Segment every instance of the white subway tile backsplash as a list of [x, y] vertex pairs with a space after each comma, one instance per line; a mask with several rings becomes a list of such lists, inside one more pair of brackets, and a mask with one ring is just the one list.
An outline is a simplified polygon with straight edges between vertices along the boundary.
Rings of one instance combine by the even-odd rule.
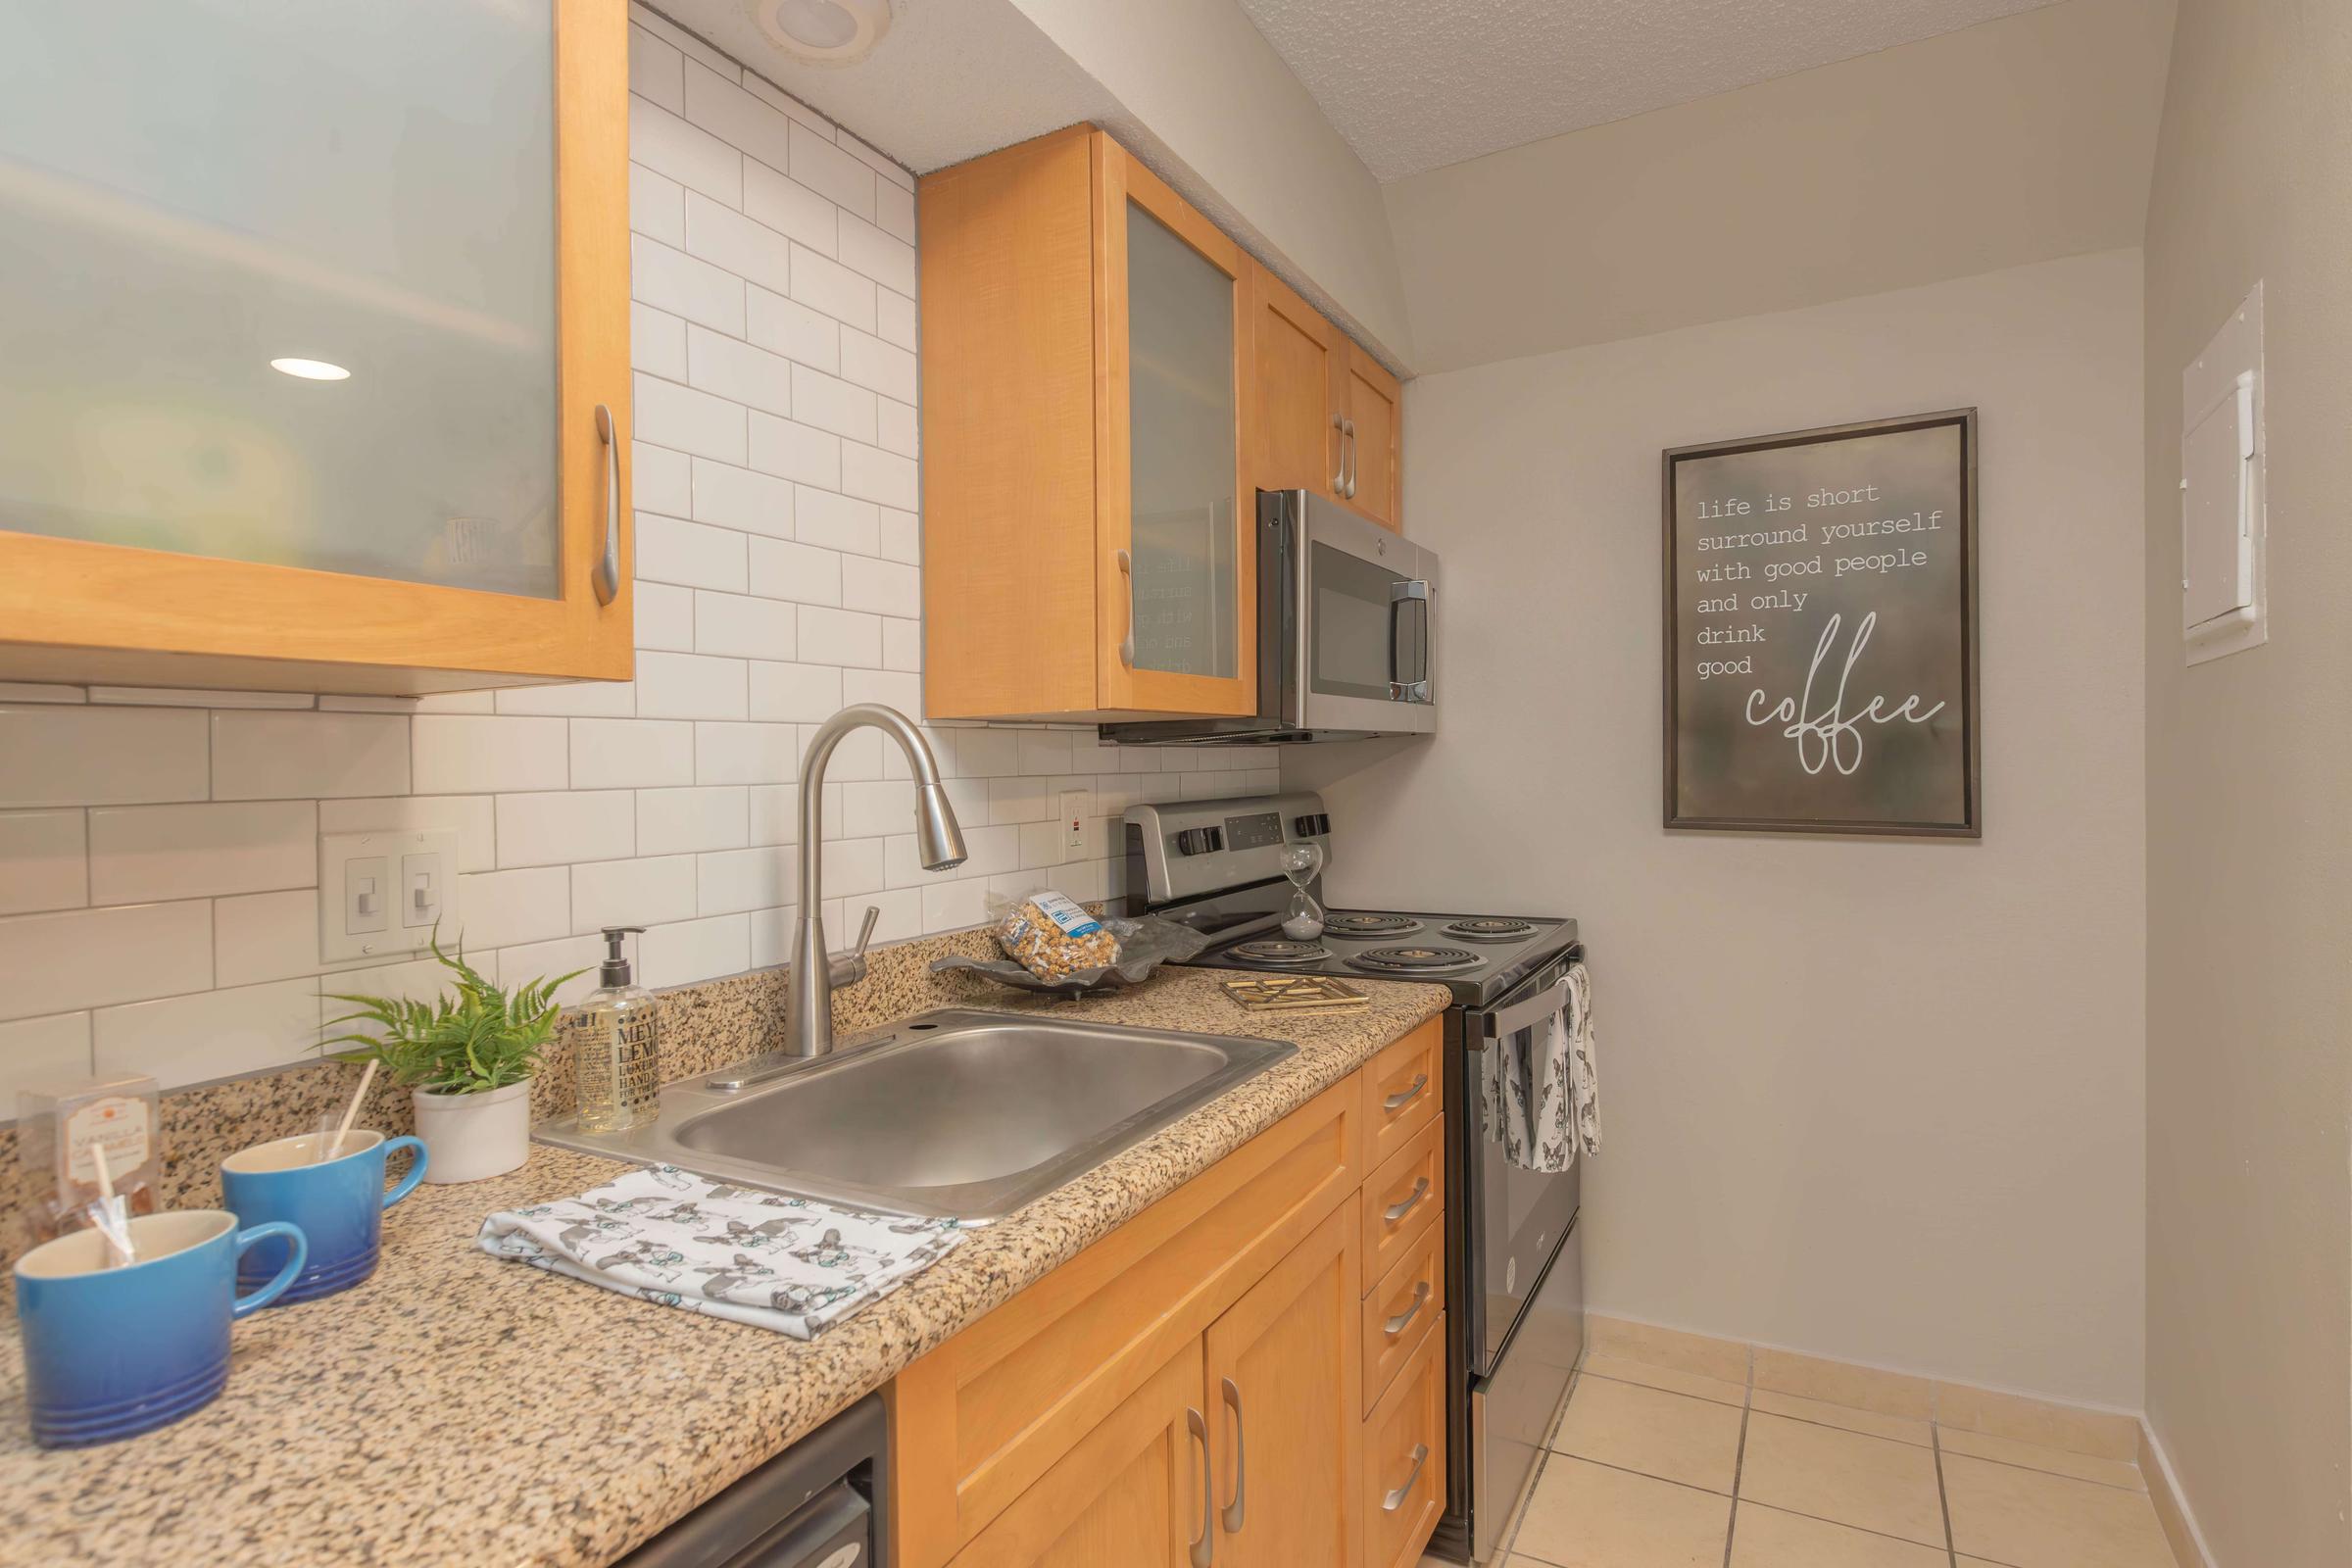
[[88, 813], [89, 892], [94, 904], [129, 904], [314, 886], [317, 881], [317, 805], [309, 801], [99, 808]]
[[841, 475], [841, 438], [835, 434], [755, 411], [750, 417], [749, 441], [751, 466], [758, 470], [827, 490], [838, 489]]
[[633, 440], [631, 450], [632, 483], [632, 506], [640, 512], [651, 512], [676, 516], [688, 516], [691, 507], [690, 458], [685, 454], [659, 447], [642, 440]]
[[886, 398], [877, 399], [877, 444], [887, 451], [911, 460], [919, 455], [919, 438], [917, 413], [913, 406]]
[[[368, 1026], [351, 1017], [357, 1004], [346, 999], [359, 995], [396, 1001], [433, 1002], [450, 992], [450, 971], [428, 952], [422, 956], [333, 971], [320, 978], [318, 1007], [319, 1024], [330, 1038], [348, 1032], [365, 1032]], [[492, 983], [503, 983], [498, 952], [469, 948], [463, 955], [464, 961]], [[457, 950], [445, 939], [443, 953], [457, 957]]]
[[0, 1107], [14, 1113], [22, 1090], [52, 1085], [91, 1076], [89, 1013], [74, 1012], [0, 1024]]
[[[560, 1005], [575, 1005], [602, 984], [599, 969], [606, 949], [600, 935], [590, 934], [500, 949], [496, 956], [503, 984], [511, 986], [542, 978], [553, 979], [568, 975], [553, 994]], [[624, 950], [634, 955], [634, 946]]]
[[318, 806], [319, 833], [455, 831], [458, 835], [458, 868], [461, 872], [492, 869], [496, 863], [495, 814], [493, 802], [487, 794], [386, 797], [321, 801]]
[[0, 917], [0, 973], [10, 978], [0, 989], [0, 1018], [30, 1017], [121, 1002], [205, 991], [213, 982], [211, 903], [202, 900]]
[[640, 302], [632, 301], [630, 318], [631, 368], [680, 382], [689, 378], [686, 345], [686, 322], [681, 318]]
[[886, 669], [910, 672], [920, 671], [921, 663], [921, 637], [919, 620], [885, 616], [883, 624], [883, 662]]
[[694, 611], [694, 590], [641, 579], [633, 585], [636, 643], [640, 649], [694, 651], [695, 635]]
[[1054, 815], [1055, 808], [1047, 796], [1048, 778], [1033, 774], [1015, 774], [992, 778], [990, 782], [990, 819], [991, 824], [1023, 823], [1047, 819]]
[[636, 514], [636, 569], [641, 578], [676, 586], [741, 592], [747, 584], [746, 536], [740, 531], [707, 525], [641, 511]]
[[639, 373], [635, 377], [634, 426], [650, 441], [681, 451], [742, 466], [746, 460], [747, 410], [721, 397]]
[[913, 192], [909, 189], [886, 183], [878, 188], [875, 218], [875, 224], [887, 234], [910, 245], [916, 241], [916, 210]]
[[912, 295], [916, 292], [916, 266], [913, 245], [886, 233], [865, 219], [845, 211], [840, 219], [838, 259], [846, 267], [900, 294]]
[[746, 281], [778, 292], [790, 292], [791, 241], [784, 235], [742, 215], [732, 203], [722, 203], [699, 192], [689, 191], [686, 201], [686, 252], [692, 257], [733, 274]]
[[873, 392], [806, 366], [793, 365], [791, 379], [796, 420], [857, 441], [870, 442], [875, 438], [876, 406]]
[[860, 781], [842, 785], [841, 809], [836, 818], [841, 835], [848, 838], [886, 837], [894, 833], [906, 833], [913, 819], [915, 793], [911, 779]]
[[733, 338], [698, 326], [690, 331], [688, 342], [689, 378], [693, 386], [753, 410], [783, 416], [791, 412], [790, 362]]
[[661, 652], [640, 652], [637, 661], [638, 712], [642, 717], [687, 719], [743, 719], [748, 717], [744, 660]]
[[733, 206], [741, 205], [743, 153], [649, 99], [633, 95], [629, 108], [629, 159], [688, 187]]
[[841, 377], [904, 404], [912, 404], [917, 392], [917, 368], [914, 355], [872, 334], [845, 326], [841, 333]]
[[688, 59], [699, 62], [728, 80], [738, 80], [743, 74], [739, 65], [701, 39], [641, 4], [632, 3], [629, 8], [630, 21], [680, 50]]
[[[897, 747], [884, 741], [881, 731], [868, 727], [860, 727], [841, 736], [836, 743], [827, 770], [827, 780], [841, 782], [879, 780], [891, 776], [885, 769], [884, 757], [898, 757]], [[817, 725], [803, 725], [802, 743], [805, 756]], [[837, 807], [838, 802], [829, 797], [824, 803], [829, 812]], [[854, 672], [844, 671], [845, 687], [848, 676]], [[850, 702], [845, 689], [844, 704]]]
[[694, 725], [686, 721], [646, 719], [620, 720], [569, 719], [570, 787], [578, 789], [656, 787], [691, 784], [694, 780]]
[[[699, 522], [782, 538], [793, 536], [794, 493], [792, 484], [769, 474], [696, 458], [693, 462], [693, 519]], [[758, 437], [754, 436], [754, 455], [757, 459]]]
[[990, 777], [1013, 774], [1019, 771], [1019, 731], [1007, 728], [956, 729], [954, 742], [959, 773], [967, 777]]
[[884, 840], [879, 838], [828, 838], [822, 846], [821, 867], [823, 886], [828, 893], [849, 902], [857, 896], [879, 892], [885, 887], [884, 866]]
[[987, 889], [984, 881], [975, 879], [934, 883], [921, 889], [924, 929], [927, 934], [937, 934], [979, 925], [987, 920]]
[[0, 808], [149, 803], [201, 800], [209, 795], [207, 714], [198, 710], [51, 705], [0, 707]]
[[[799, 660], [804, 662], [848, 666], [874, 667], [881, 663], [881, 622], [875, 614], [807, 605], [799, 610]], [[845, 562], [845, 592], [847, 584]]]
[[675, 115], [684, 112], [681, 51], [640, 25], [632, 24], [629, 30], [628, 89]]
[[414, 718], [416, 789], [428, 793], [464, 794], [564, 789], [567, 783], [566, 719], [559, 717], [492, 716], [420, 714]]
[[634, 715], [634, 684], [628, 681], [573, 681], [501, 688], [495, 693], [494, 711], [503, 715], [572, 717], [625, 717]]
[[765, 164], [782, 169], [789, 156], [787, 133], [792, 122], [778, 110], [740, 87], [740, 70], [729, 76], [690, 62], [683, 74], [684, 117], [692, 123]]
[[240, 986], [318, 973], [322, 967], [319, 957], [319, 895], [316, 887], [220, 898], [214, 901], [215, 984], [221, 987]]
[[26, 703], [46, 703], [82, 704], [87, 702], [87, 693], [83, 687], [41, 683], [10, 682], [0, 681], [0, 704], [20, 702]]
[[[756, 595], [807, 605], [838, 605], [841, 597], [841, 558], [834, 550], [757, 537], [750, 541], [749, 588]], [[796, 499], [796, 510], [820, 492], [803, 490]]]
[[571, 868], [571, 924], [576, 934], [613, 925], [653, 925], [696, 916], [696, 858], [691, 854], [602, 862]]
[[881, 339], [903, 349], [913, 351], [917, 345], [916, 308], [912, 299], [889, 289], [882, 289], [877, 292], [874, 332]]
[[[632, 298], [673, 316], [722, 331], [741, 333], [746, 323], [746, 286], [742, 278], [657, 238], [640, 234], [632, 236]], [[649, 441], [655, 439], [639, 420], [638, 437]]]
[[886, 181], [910, 192], [914, 187], [914, 177], [906, 169], [846, 130], [834, 127], [833, 136], [839, 145], [872, 169]]
[[654, 926], [641, 938], [641, 983], [654, 987], [678, 986], [742, 972], [750, 966], [750, 916], [739, 913]]
[[796, 246], [793, 257], [791, 297], [850, 326], [870, 331], [876, 327], [875, 284], [872, 280], [807, 247]]
[[633, 234], [644, 236], [682, 253], [684, 245], [684, 186], [643, 166], [632, 163], [629, 175], [630, 203], [630, 227]]
[[[702, 785], [788, 783], [796, 778], [800, 753], [798, 727], [792, 722], [701, 723], [694, 724], [692, 782]], [[754, 665], [754, 692], [758, 691], [758, 665]]]
[[823, 116], [760, 76], [748, 68], [743, 74], [742, 83], [747, 90], [827, 139], [834, 139], [835, 129]]
[[[466, 875], [459, 881], [462, 923], [457, 934], [470, 955], [514, 944], [547, 940], [570, 933], [570, 888], [573, 871], [565, 865], [510, 869]], [[445, 933], [444, 947], [452, 945]]]
[[90, 903], [85, 812], [78, 807], [47, 809], [0, 812], [0, 915], [78, 907]]
[[762, 162], [748, 162], [745, 171], [744, 211], [748, 218], [830, 257], [837, 246], [836, 209], [826, 198]]
[[885, 559], [910, 564], [919, 564], [921, 558], [920, 520], [916, 513], [883, 506], [880, 510], [881, 554]]
[[638, 853], [635, 843], [636, 796], [629, 790], [593, 791], [569, 790], [497, 796], [498, 858], [501, 868], [558, 865], [601, 859], [630, 858]]
[[842, 488], [852, 496], [900, 510], [913, 510], [918, 502], [918, 483], [914, 460], [853, 441], [844, 441]]
[[131, 1072], [150, 1074], [167, 1088], [223, 1078], [301, 1061], [314, 1055], [320, 1036], [317, 981], [298, 979], [98, 1008], [91, 1015], [93, 1065], [100, 1074]]
[[309, 712], [217, 711], [211, 713], [212, 794], [218, 800], [350, 797], [407, 793], [411, 789], [409, 717], [384, 714]]
[[797, 853], [792, 847], [760, 847], [701, 854], [697, 858], [698, 913], [708, 916], [775, 906], [790, 897], [796, 880]]
[[795, 361], [828, 372], [838, 370], [841, 324], [830, 318], [780, 293], [772, 292], [752, 284], [747, 290], [747, 333], [749, 340], [759, 347], [782, 354]]
[[[805, 543], [834, 550], [872, 556], [880, 554], [880, 524], [877, 507], [870, 501], [803, 486], [796, 501], [796, 535]], [[845, 474], [852, 444], [844, 443]]]
[[797, 607], [773, 599], [703, 592], [696, 595], [695, 636], [697, 652], [709, 655], [789, 662], [797, 657]]
[[921, 603], [919, 572], [912, 566], [863, 556], [845, 556], [842, 561], [842, 602], [845, 609], [910, 617], [920, 616]]
[[638, 852], [649, 857], [742, 848], [750, 844], [747, 787], [736, 785], [638, 791], [635, 797]]
[[[747, 789], [750, 813], [749, 844], [753, 846], [798, 843], [798, 790], [794, 784], [756, 784]], [[824, 799], [829, 804], [840, 800], [844, 785], [829, 783], [824, 788]], [[828, 817], [838, 817], [839, 811], [829, 811]]]
[[317, 706], [316, 696], [272, 691], [219, 690], [94, 685], [87, 690], [88, 702], [119, 706], [172, 707], [219, 709], [309, 710]]
[[751, 717], [764, 721], [822, 722], [842, 706], [840, 669], [794, 662], [755, 662], [750, 666], [749, 694]]
[[870, 220], [874, 213], [876, 172], [827, 137], [813, 133], [809, 126], [794, 122], [788, 172], [794, 179], [826, 197], [841, 209], [844, 217], [859, 220]]

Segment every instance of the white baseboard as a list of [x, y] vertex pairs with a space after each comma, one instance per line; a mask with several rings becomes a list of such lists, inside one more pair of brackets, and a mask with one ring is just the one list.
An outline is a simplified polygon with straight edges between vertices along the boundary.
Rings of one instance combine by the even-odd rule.
[[2140, 1423], [2141, 1470], [2157, 1512], [2180, 1568], [2215, 1568], [2215, 1563], [2169, 1455], [2143, 1416]]

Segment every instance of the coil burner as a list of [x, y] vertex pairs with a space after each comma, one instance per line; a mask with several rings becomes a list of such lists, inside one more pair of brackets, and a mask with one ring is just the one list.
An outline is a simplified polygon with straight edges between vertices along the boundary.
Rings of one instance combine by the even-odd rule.
[[1398, 946], [1371, 950], [1349, 956], [1346, 961], [1354, 967], [1378, 972], [1396, 973], [1441, 973], [1475, 967], [1483, 961], [1477, 955], [1459, 948], [1417, 946]]
[[1326, 935], [1358, 938], [1402, 936], [1422, 929], [1422, 922], [1402, 914], [1372, 912], [1354, 912], [1329, 915], [1325, 923]]
[[1497, 943], [1519, 941], [1531, 936], [1536, 928], [1531, 922], [1515, 918], [1483, 917], [1458, 920], [1445, 925], [1443, 934], [1465, 941]]
[[1305, 965], [1329, 960], [1331, 953], [1318, 942], [1305, 942], [1283, 939], [1266, 939], [1241, 943], [1227, 950], [1225, 956], [1244, 962], [1282, 965]]

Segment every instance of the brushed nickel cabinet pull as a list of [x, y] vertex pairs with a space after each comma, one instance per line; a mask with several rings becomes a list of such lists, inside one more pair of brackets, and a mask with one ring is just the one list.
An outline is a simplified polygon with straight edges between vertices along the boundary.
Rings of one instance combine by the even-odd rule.
[[1198, 1408], [1187, 1406], [1187, 1423], [1189, 1432], [1200, 1444], [1201, 1459], [1201, 1481], [1200, 1532], [1191, 1544], [1190, 1561], [1194, 1568], [1211, 1568], [1214, 1547], [1212, 1531], [1213, 1484], [1208, 1435], [1205, 1420]]
[[1393, 1512], [1402, 1505], [1411, 1493], [1430, 1451], [1428, 1445], [1416, 1445], [1411, 1455], [1411, 1468], [1403, 1484], [1396, 1489], [1386, 1494], [1382, 1505], [1383, 1511]]
[[1431, 1294], [1431, 1285], [1426, 1281], [1418, 1282], [1411, 1306], [1403, 1312], [1387, 1320], [1385, 1324], [1386, 1335], [1391, 1338], [1398, 1336], [1419, 1314]]
[[1384, 1110], [1393, 1113], [1414, 1100], [1427, 1086], [1428, 1076], [1425, 1072], [1416, 1075], [1409, 1088], [1388, 1097], [1384, 1101]]
[[1431, 1184], [1427, 1176], [1416, 1180], [1414, 1188], [1408, 1198], [1388, 1207], [1385, 1212], [1387, 1220], [1391, 1225], [1400, 1220], [1421, 1202], [1427, 1195]]
[[1335, 495], [1345, 495], [1348, 475], [1347, 463], [1346, 422], [1342, 415], [1334, 412], [1331, 421], [1332, 427], [1341, 433], [1338, 463], [1332, 489]]
[[602, 551], [592, 570], [592, 586], [599, 605], [611, 605], [618, 594], [619, 471], [616, 430], [608, 405], [600, 404], [595, 407], [596, 427], [604, 448], [605, 466], [605, 530]]
[[1343, 452], [1345, 480], [1340, 494], [1346, 498], [1352, 498], [1356, 489], [1359, 460], [1355, 444], [1355, 432], [1351, 418], [1343, 418]]
[[1119, 656], [1123, 666], [1131, 670], [1135, 667], [1135, 660], [1133, 564], [1130, 552], [1123, 548], [1115, 552], [1115, 561], [1127, 585], [1124, 597], [1127, 611], [1127, 631], [1119, 646]]
[[1223, 1512], [1223, 1523], [1227, 1533], [1238, 1534], [1244, 1529], [1246, 1513], [1246, 1445], [1243, 1408], [1239, 1389], [1233, 1378], [1222, 1379], [1222, 1395], [1233, 1415], [1236, 1455], [1236, 1482], [1232, 1498]]

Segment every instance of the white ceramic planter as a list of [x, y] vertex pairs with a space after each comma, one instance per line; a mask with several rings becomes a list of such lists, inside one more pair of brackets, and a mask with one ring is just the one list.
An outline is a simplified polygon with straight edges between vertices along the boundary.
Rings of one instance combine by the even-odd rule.
[[479, 1094], [434, 1094], [414, 1090], [413, 1099], [417, 1134], [426, 1146], [428, 1156], [424, 1181], [435, 1184], [461, 1184], [499, 1175], [523, 1165], [529, 1147], [529, 1081]]

